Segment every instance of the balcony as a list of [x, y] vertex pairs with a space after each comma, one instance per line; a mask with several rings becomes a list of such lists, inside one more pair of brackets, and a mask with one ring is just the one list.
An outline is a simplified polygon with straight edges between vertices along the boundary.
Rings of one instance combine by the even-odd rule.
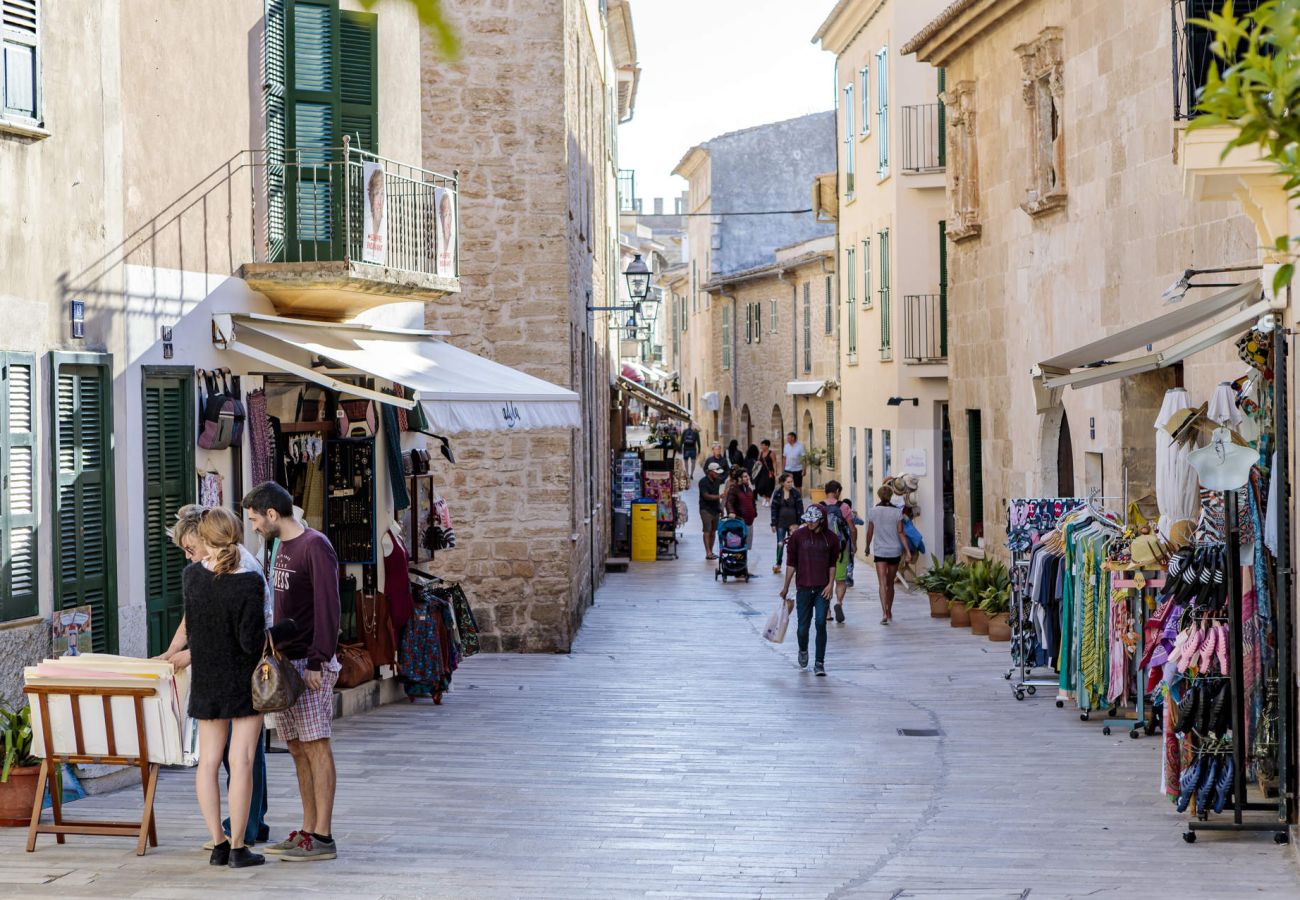
[[946, 164], [946, 142], [944, 124], [944, 108], [942, 103], [919, 104], [902, 106], [902, 140], [903, 160], [902, 171], [906, 174], [916, 175], [943, 172]]
[[[1199, 93], [1203, 88], [1214, 56], [1211, 50], [1212, 34], [1203, 27], [1191, 24], [1191, 20], [1208, 18], [1209, 14], [1221, 12], [1224, 0], [1170, 0], [1170, 9], [1172, 61], [1173, 117], [1174, 121], [1183, 121], [1196, 116], [1195, 108]], [[1234, 0], [1234, 13], [1238, 18], [1258, 8], [1264, 0]]]
[[946, 366], [948, 356], [946, 310], [946, 296], [942, 294], [904, 295], [902, 309], [904, 336], [903, 362], [911, 365], [928, 366]]
[[249, 151], [247, 164], [253, 171], [253, 257], [237, 273], [253, 289], [267, 296], [281, 313], [298, 317], [347, 319], [376, 306], [411, 300], [427, 300], [458, 292], [459, 228], [457, 179], [348, 147], [346, 138], [342, 148], [299, 148], [280, 151]]

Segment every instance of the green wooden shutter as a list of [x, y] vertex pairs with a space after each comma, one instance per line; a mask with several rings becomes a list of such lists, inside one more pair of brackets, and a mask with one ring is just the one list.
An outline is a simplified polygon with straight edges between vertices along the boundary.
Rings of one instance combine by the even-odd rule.
[[[938, 104], [938, 163], [940, 167], [946, 167], [946, 108], [941, 98]], [[937, 70], [937, 94], [941, 97], [946, 89], [946, 69], [940, 66]]]
[[286, 179], [286, 253], [289, 260], [300, 261], [335, 258], [334, 243], [339, 230], [334, 199], [340, 192], [342, 177], [341, 167], [329, 165], [336, 155], [330, 151], [341, 144], [341, 110], [339, 61], [339, 13], [336, 0], [295, 0], [285, 8], [285, 133], [290, 149]]
[[145, 511], [144, 540], [145, 548], [149, 653], [156, 656], [165, 650], [183, 615], [181, 577], [187, 562], [183, 553], [166, 535], [166, 530], [175, 522], [176, 512], [180, 507], [193, 502], [195, 490], [194, 445], [189, 424], [194, 419], [193, 374], [186, 372], [146, 372], [143, 390], [144, 465], [145, 471]]
[[97, 652], [117, 652], [117, 617], [111, 433], [112, 417], [110, 391], [111, 357], [98, 354], [69, 354], [51, 353], [52, 454], [54, 482], [55, 607], [61, 609], [88, 605], [93, 611], [93, 649]]
[[971, 533], [968, 538], [973, 546], [977, 535], [977, 529], [982, 535], [983, 515], [982, 452], [982, 429], [981, 412], [977, 410], [967, 410], [967, 433], [968, 447], [970, 514]]
[[267, 258], [272, 261], [284, 260], [287, 234], [285, 150], [287, 146], [287, 81], [286, 77], [287, 61], [285, 0], [264, 0], [263, 95], [266, 133], [265, 137], [266, 163], [267, 221], [266, 226]]
[[892, 354], [892, 321], [890, 285], [889, 230], [885, 229], [879, 232], [878, 238], [880, 258], [879, 262], [881, 347], [883, 358], [890, 358]]
[[939, 221], [939, 290], [941, 355], [945, 360], [948, 355], [948, 299], [947, 295], [948, 281], [946, 235], [946, 221]]
[[40, 32], [38, 0], [4, 0], [0, 14], [0, 115], [35, 120], [39, 119], [39, 48], [38, 41]]
[[37, 508], [35, 469], [35, 358], [29, 354], [0, 353], [0, 475], [3, 489], [0, 498], [0, 622], [38, 615], [37, 574]]
[[377, 86], [377, 15], [346, 11], [340, 14], [341, 89], [340, 93], [342, 133], [351, 137], [352, 146], [371, 153], [378, 153]]

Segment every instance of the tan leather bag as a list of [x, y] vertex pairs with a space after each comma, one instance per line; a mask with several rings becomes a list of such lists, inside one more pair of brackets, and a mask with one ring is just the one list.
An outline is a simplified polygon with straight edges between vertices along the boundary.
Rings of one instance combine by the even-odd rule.
[[369, 652], [360, 644], [340, 644], [337, 650], [336, 655], [341, 667], [338, 678], [337, 685], [341, 688], [350, 688], [366, 683], [373, 679], [375, 666]]
[[263, 713], [284, 711], [292, 707], [305, 689], [304, 682], [291, 661], [284, 658], [275, 647], [268, 631], [263, 655], [254, 672], [251, 681], [252, 702], [255, 709]]

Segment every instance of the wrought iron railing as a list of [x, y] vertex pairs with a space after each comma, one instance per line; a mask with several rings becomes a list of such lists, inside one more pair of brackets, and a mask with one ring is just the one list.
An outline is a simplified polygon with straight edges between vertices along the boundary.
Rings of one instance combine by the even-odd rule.
[[[1210, 13], [1221, 12], [1224, 0], [1170, 0], [1173, 110], [1173, 118], [1181, 121], [1197, 116], [1196, 107], [1214, 57], [1211, 48], [1214, 36], [1202, 26], [1192, 24], [1191, 19], [1206, 19]], [[1239, 17], [1258, 8], [1264, 0], [1234, 0], [1234, 13]]]
[[620, 212], [640, 212], [640, 204], [636, 196], [635, 185], [635, 171], [631, 169], [619, 169], [617, 174], [618, 184], [619, 208]]
[[918, 173], [942, 171], [946, 164], [946, 142], [944, 124], [944, 107], [941, 103], [902, 106], [903, 148], [903, 172]]
[[947, 361], [947, 339], [946, 305], [943, 294], [904, 295], [903, 302], [904, 344], [904, 361], [911, 363], [934, 363]]

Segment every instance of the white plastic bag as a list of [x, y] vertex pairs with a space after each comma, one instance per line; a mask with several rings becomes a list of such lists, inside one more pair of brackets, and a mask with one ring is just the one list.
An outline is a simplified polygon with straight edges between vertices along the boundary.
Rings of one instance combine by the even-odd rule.
[[778, 644], [783, 643], [789, 623], [790, 603], [783, 599], [779, 601], [778, 606], [770, 615], [765, 626], [763, 637], [767, 640]]

